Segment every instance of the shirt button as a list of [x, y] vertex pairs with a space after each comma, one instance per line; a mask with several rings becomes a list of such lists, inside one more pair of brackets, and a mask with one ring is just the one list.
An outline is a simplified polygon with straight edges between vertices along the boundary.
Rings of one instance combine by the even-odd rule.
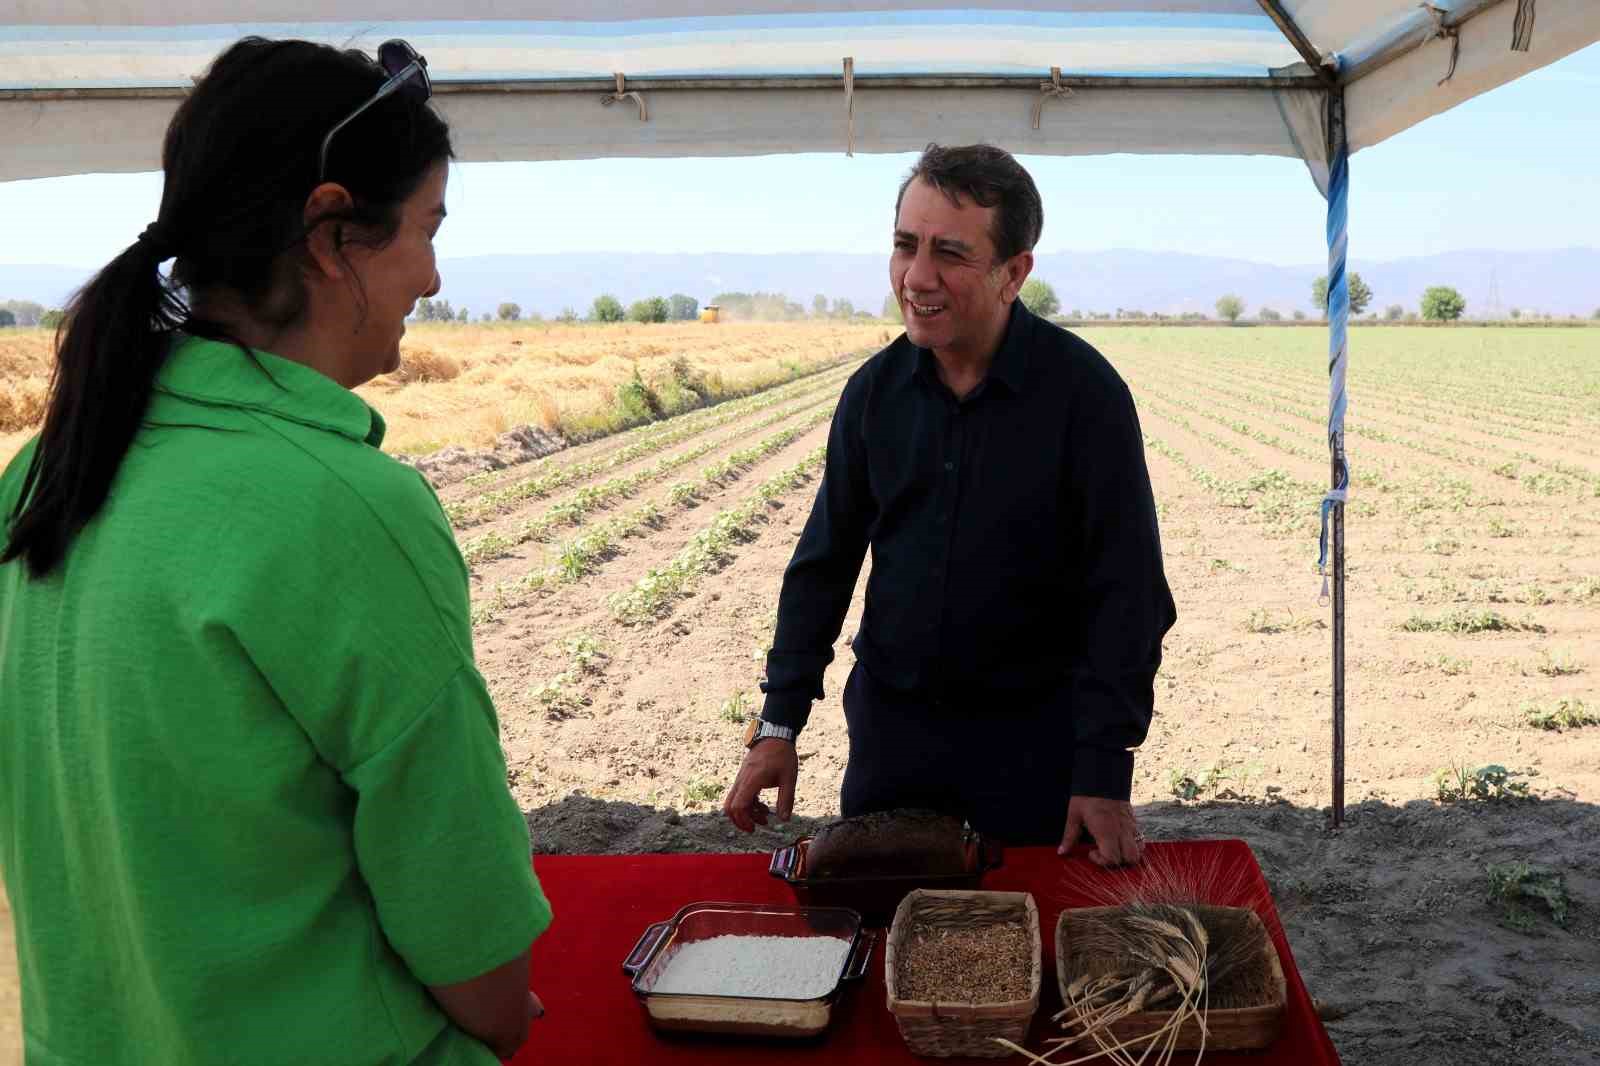
[[953, 471], [955, 467], [954, 461], [945, 461], [944, 467], [946, 471]]

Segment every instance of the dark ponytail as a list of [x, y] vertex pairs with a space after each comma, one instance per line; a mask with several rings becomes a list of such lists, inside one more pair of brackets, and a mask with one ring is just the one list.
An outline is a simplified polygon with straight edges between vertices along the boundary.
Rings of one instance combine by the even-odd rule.
[[[163, 202], [156, 222], [73, 296], [57, 335], [57, 356], [44, 423], [12, 513], [0, 564], [21, 558], [34, 578], [46, 576], [58, 567], [73, 539], [100, 510], [147, 411], [157, 377], [178, 329], [228, 339], [218, 327], [189, 321], [186, 295], [225, 290], [263, 321], [284, 327], [301, 317], [305, 304], [296, 255], [312, 229], [327, 220], [351, 223], [361, 243], [380, 247], [395, 235], [401, 203], [414, 192], [432, 165], [451, 156], [448, 128], [436, 113], [399, 92], [389, 95], [336, 135], [329, 154], [327, 177], [352, 193], [352, 207], [306, 223], [303, 206], [316, 183], [320, 143], [326, 132], [373, 94], [385, 76], [366, 55], [307, 42], [246, 38], [225, 51], [179, 107], [165, 135]], [[168, 257], [176, 259], [170, 280], [159, 267]]]
[[40, 577], [56, 568], [71, 538], [103, 504], [115, 473], [139, 426], [172, 333], [182, 318], [183, 307], [159, 272], [158, 248], [149, 240], [140, 240], [113, 260], [73, 297], [58, 333], [57, 356], [43, 428], [29, 465], [1, 563], [23, 555], [32, 574]]

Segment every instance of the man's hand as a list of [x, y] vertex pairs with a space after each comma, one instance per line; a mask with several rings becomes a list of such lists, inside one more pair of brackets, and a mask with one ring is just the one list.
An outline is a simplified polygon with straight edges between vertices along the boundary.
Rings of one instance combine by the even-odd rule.
[[779, 790], [776, 814], [780, 822], [787, 822], [792, 814], [799, 764], [795, 743], [781, 739], [771, 738], [758, 741], [746, 754], [736, 779], [724, 798], [724, 813], [737, 827], [746, 832], [752, 832], [756, 824], [767, 825], [769, 810], [759, 797], [763, 790], [775, 787]]
[[1142, 859], [1143, 837], [1139, 831], [1131, 803], [1106, 798], [1074, 795], [1069, 800], [1066, 829], [1057, 854], [1066, 855], [1087, 830], [1096, 842], [1088, 857], [1102, 867], [1136, 864]]

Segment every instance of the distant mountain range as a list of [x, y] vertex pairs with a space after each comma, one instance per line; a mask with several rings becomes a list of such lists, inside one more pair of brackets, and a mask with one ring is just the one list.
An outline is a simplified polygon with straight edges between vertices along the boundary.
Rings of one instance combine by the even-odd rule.
[[[815, 294], [850, 300], [857, 309], [878, 312], [888, 289], [886, 256], [859, 254], [638, 254], [602, 253], [470, 257], [440, 261], [444, 285], [441, 297], [478, 315], [508, 300], [548, 317], [569, 306], [583, 314], [595, 296], [607, 291], [626, 303], [646, 296], [685, 293], [704, 303], [720, 292], [778, 292], [809, 308]], [[1039, 254], [1034, 275], [1050, 282], [1060, 296], [1063, 311], [1112, 311], [1121, 308], [1168, 313], [1199, 310], [1211, 315], [1217, 297], [1232, 292], [1247, 302], [1247, 316], [1266, 306], [1288, 315], [1295, 309], [1311, 311], [1311, 282], [1326, 271], [1322, 265], [1284, 266], [1186, 254], [1112, 250]], [[1408, 259], [1352, 264], [1375, 293], [1370, 313], [1396, 303], [1415, 311], [1426, 286], [1441, 284], [1458, 288], [1467, 300], [1468, 317], [1498, 317], [1512, 310], [1590, 316], [1600, 305], [1600, 248], [1573, 248], [1538, 252], [1465, 251]], [[29, 299], [57, 307], [90, 272], [57, 265], [0, 265], [0, 299]]]

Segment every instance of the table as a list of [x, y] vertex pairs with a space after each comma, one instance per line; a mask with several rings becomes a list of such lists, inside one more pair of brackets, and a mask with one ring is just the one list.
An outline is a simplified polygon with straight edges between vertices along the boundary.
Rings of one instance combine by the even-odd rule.
[[[882, 936], [864, 980], [847, 988], [835, 1007], [832, 1025], [824, 1036], [798, 1043], [655, 1033], [621, 970], [621, 963], [648, 924], [669, 918], [684, 904], [706, 901], [733, 901], [793, 905], [790, 887], [767, 874], [770, 854], [653, 854], [618, 856], [538, 856], [534, 864], [556, 915], [552, 927], [534, 946], [532, 986], [547, 1008], [513, 1066], [626, 1066], [805, 1063], [832, 1066], [1000, 1062], [1025, 1063], [1024, 1059], [927, 1059], [910, 1054], [886, 1006]], [[1048, 847], [1008, 849], [1003, 867], [985, 876], [983, 889], [1031, 891], [1039, 908], [1044, 945], [1041, 1005], [1027, 1046], [1042, 1051], [1042, 1038], [1057, 1033], [1049, 1018], [1061, 1006], [1055, 981], [1053, 931], [1063, 908], [1106, 903], [1103, 892], [1165, 870], [1206, 883], [1209, 903], [1257, 908], [1276, 944], [1287, 982], [1288, 999], [1284, 1031], [1272, 1047], [1259, 1052], [1207, 1052], [1203, 1063], [1227, 1066], [1337, 1066], [1339, 1060], [1298, 973], [1263, 876], [1247, 844], [1239, 839], [1149, 844], [1145, 864], [1130, 871], [1105, 871], [1089, 862], [1083, 848], [1065, 860]], [[1178, 1055], [1174, 1062], [1192, 1063], [1192, 1055]]]

